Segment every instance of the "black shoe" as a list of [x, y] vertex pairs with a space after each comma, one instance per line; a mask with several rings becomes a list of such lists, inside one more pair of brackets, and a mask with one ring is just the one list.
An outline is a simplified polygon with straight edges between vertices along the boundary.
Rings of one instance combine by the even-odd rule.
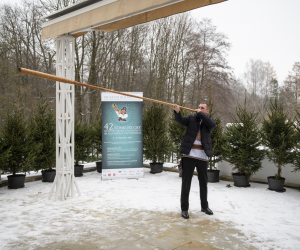
[[211, 209], [209, 208], [204, 208], [206, 209], [201, 208], [201, 211], [204, 212], [209, 215], [213, 215], [213, 213]]
[[182, 217], [186, 219], [190, 218], [189, 217], [188, 211], [182, 211]]

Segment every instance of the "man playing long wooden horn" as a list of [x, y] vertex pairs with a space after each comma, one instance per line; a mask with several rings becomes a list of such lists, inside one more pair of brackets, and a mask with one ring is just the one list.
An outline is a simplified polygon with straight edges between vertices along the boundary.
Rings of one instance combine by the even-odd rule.
[[189, 196], [192, 179], [195, 167], [197, 168], [200, 191], [201, 211], [209, 215], [213, 214], [212, 210], [209, 208], [207, 198], [207, 182], [208, 178], [207, 175], [208, 161], [212, 154], [212, 144], [210, 134], [212, 132], [216, 125], [215, 121], [208, 116], [209, 112], [209, 106], [206, 104], [200, 104], [195, 114], [184, 117], [181, 115], [180, 108], [177, 104], [173, 104], [172, 106], [174, 110], [176, 122], [183, 126], [187, 126], [186, 131], [181, 144], [180, 152], [182, 155], [182, 176], [181, 199], [181, 209], [183, 218], [188, 219], [189, 217], [188, 211], [189, 207]]

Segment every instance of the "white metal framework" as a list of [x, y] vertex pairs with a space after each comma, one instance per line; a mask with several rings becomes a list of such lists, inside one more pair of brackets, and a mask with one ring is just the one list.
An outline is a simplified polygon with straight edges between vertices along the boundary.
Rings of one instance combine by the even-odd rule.
[[[55, 201], [58, 198], [62, 200], [69, 196], [74, 197], [75, 190], [74, 185], [80, 197], [81, 194], [74, 175], [74, 110], [75, 102], [74, 104], [75, 85], [58, 82], [56, 82], [56, 175], [49, 197], [50, 200], [56, 186]], [[64, 35], [57, 38], [56, 41], [56, 75], [62, 77], [69, 79], [74, 80], [74, 52], [75, 40], [73, 37]]]

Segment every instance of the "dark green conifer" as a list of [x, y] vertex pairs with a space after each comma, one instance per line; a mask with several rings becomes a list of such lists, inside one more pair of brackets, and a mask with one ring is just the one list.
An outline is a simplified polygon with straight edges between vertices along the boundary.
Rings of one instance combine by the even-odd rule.
[[233, 166], [233, 170], [242, 175], [248, 176], [248, 178], [262, 167], [262, 161], [264, 157], [264, 151], [259, 149], [261, 142], [261, 135], [260, 131], [258, 127], [258, 112], [253, 111], [251, 112], [246, 110], [246, 97], [244, 107], [238, 106], [236, 112], [237, 119], [232, 115], [232, 123], [227, 125], [224, 135], [224, 147], [223, 145], [224, 155], [225, 159]]
[[281, 178], [282, 167], [287, 164], [293, 163], [294, 157], [293, 150], [296, 144], [296, 135], [293, 122], [294, 121], [288, 120], [288, 112], [284, 112], [282, 103], [279, 103], [278, 98], [273, 99], [275, 100], [271, 100], [270, 106], [267, 112], [267, 117], [263, 119], [262, 126], [262, 132], [263, 144], [267, 147], [266, 154], [268, 159], [275, 164], [278, 170], [276, 176]]
[[40, 149], [34, 162], [33, 167], [35, 171], [41, 170], [39, 169], [45, 170], [52, 171], [52, 168], [55, 168], [56, 160], [56, 125], [55, 116], [54, 112], [50, 108], [46, 99], [40, 92], [40, 101], [37, 106], [37, 111], [32, 120], [31, 129], [31, 135], [33, 140], [36, 144], [40, 144]]
[[210, 109], [209, 116], [216, 122], [216, 126], [214, 130], [211, 132], [212, 150], [212, 156], [209, 160], [209, 164], [210, 170], [212, 170], [216, 163], [222, 161], [223, 159], [223, 143], [224, 145], [223, 130], [221, 120], [219, 116], [216, 113], [214, 109], [213, 101], [211, 95], [211, 86], [209, 86], [209, 103]]
[[147, 160], [148, 158], [153, 163], [164, 162], [164, 158], [168, 153], [170, 149], [170, 141], [168, 137], [167, 117], [163, 106], [155, 103], [153, 103], [144, 114], [143, 119], [143, 142], [144, 154]]
[[98, 154], [102, 154], [102, 116], [98, 114], [96, 118], [92, 123], [91, 132], [91, 137], [94, 148], [97, 150]]
[[216, 124], [216, 128], [212, 131], [211, 135], [212, 145], [212, 157], [210, 157], [209, 162], [209, 166], [211, 171], [216, 164], [217, 163], [223, 160], [223, 149], [224, 141], [223, 134], [223, 130], [220, 117], [218, 116], [211, 116], [211, 118], [215, 120]]
[[74, 151], [74, 155], [75, 165], [79, 165], [79, 161], [83, 161], [86, 160], [89, 155], [89, 150], [92, 144], [92, 141], [90, 128], [88, 124], [87, 123], [83, 123], [77, 120], [76, 119], [74, 128], [75, 136]]
[[2, 138], [2, 152], [4, 152], [2, 156], [6, 160], [1, 163], [3, 168], [5, 172], [9, 172], [15, 175], [19, 172], [27, 172], [31, 170], [31, 166], [36, 158], [36, 153], [39, 149], [39, 144], [35, 144], [32, 139], [29, 128], [28, 123], [24, 116], [23, 109], [20, 105], [20, 101], [19, 96], [16, 102], [14, 103], [11, 111], [7, 110], [6, 116], [4, 118], [4, 122], [1, 130]]
[[3, 166], [6, 166], [7, 165], [9, 160], [11, 156], [11, 152], [10, 147], [5, 147], [3, 138], [1, 134], [0, 135], [0, 160], [2, 167], [1, 165], [0, 171], [0, 175], [3, 170]]
[[[184, 126], [179, 125], [175, 120], [174, 116], [174, 112], [172, 109], [172, 114], [171, 119], [169, 123], [169, 129], [170, 139], [172, 143], [172, 152], [175, 152], [177, 160], [181, 158], [180, 149], [181, 144], [186, 131], [186, 127]], [[188, 112], [187, 111], [182, 109], [181, 112], [182, 116], [187, 116], [188, 114]]]
[[296, 141], [297, 141], [295, 149], [293, 153], [295, 155], [293, 156], [294, 160], [293, 163], [294, 169], [293, 173], [294, 172], [300, 171], [300, 114], [296, 109], [296, 115], [294, 124], [295, 126], [296, 137]]

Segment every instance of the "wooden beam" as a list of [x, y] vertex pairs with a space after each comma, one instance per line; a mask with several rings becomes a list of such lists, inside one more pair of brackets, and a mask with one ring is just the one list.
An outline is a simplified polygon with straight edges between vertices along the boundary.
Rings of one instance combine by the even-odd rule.
[[[62, 82], [71, 84], [99, 90], [113, 93], [127, 96], [157, 103], [170, 106], [173, 106], [173, 104], [157, 100], [144, 97], [137, 96], [130, 94], [122, 92], [112, 90], [96, 86], [86, 84], [72, 80], [61, 77], [56, 76], [36, 71], [23, 68], [19, 68], [19, 73], [20, 73], [33, 76], [51, 80], [59, 82]], [[181, 108], [189, 111], [196, 112], [196, 110], [194, 109], [187, 108], [182, 106], [178, 106]]]

